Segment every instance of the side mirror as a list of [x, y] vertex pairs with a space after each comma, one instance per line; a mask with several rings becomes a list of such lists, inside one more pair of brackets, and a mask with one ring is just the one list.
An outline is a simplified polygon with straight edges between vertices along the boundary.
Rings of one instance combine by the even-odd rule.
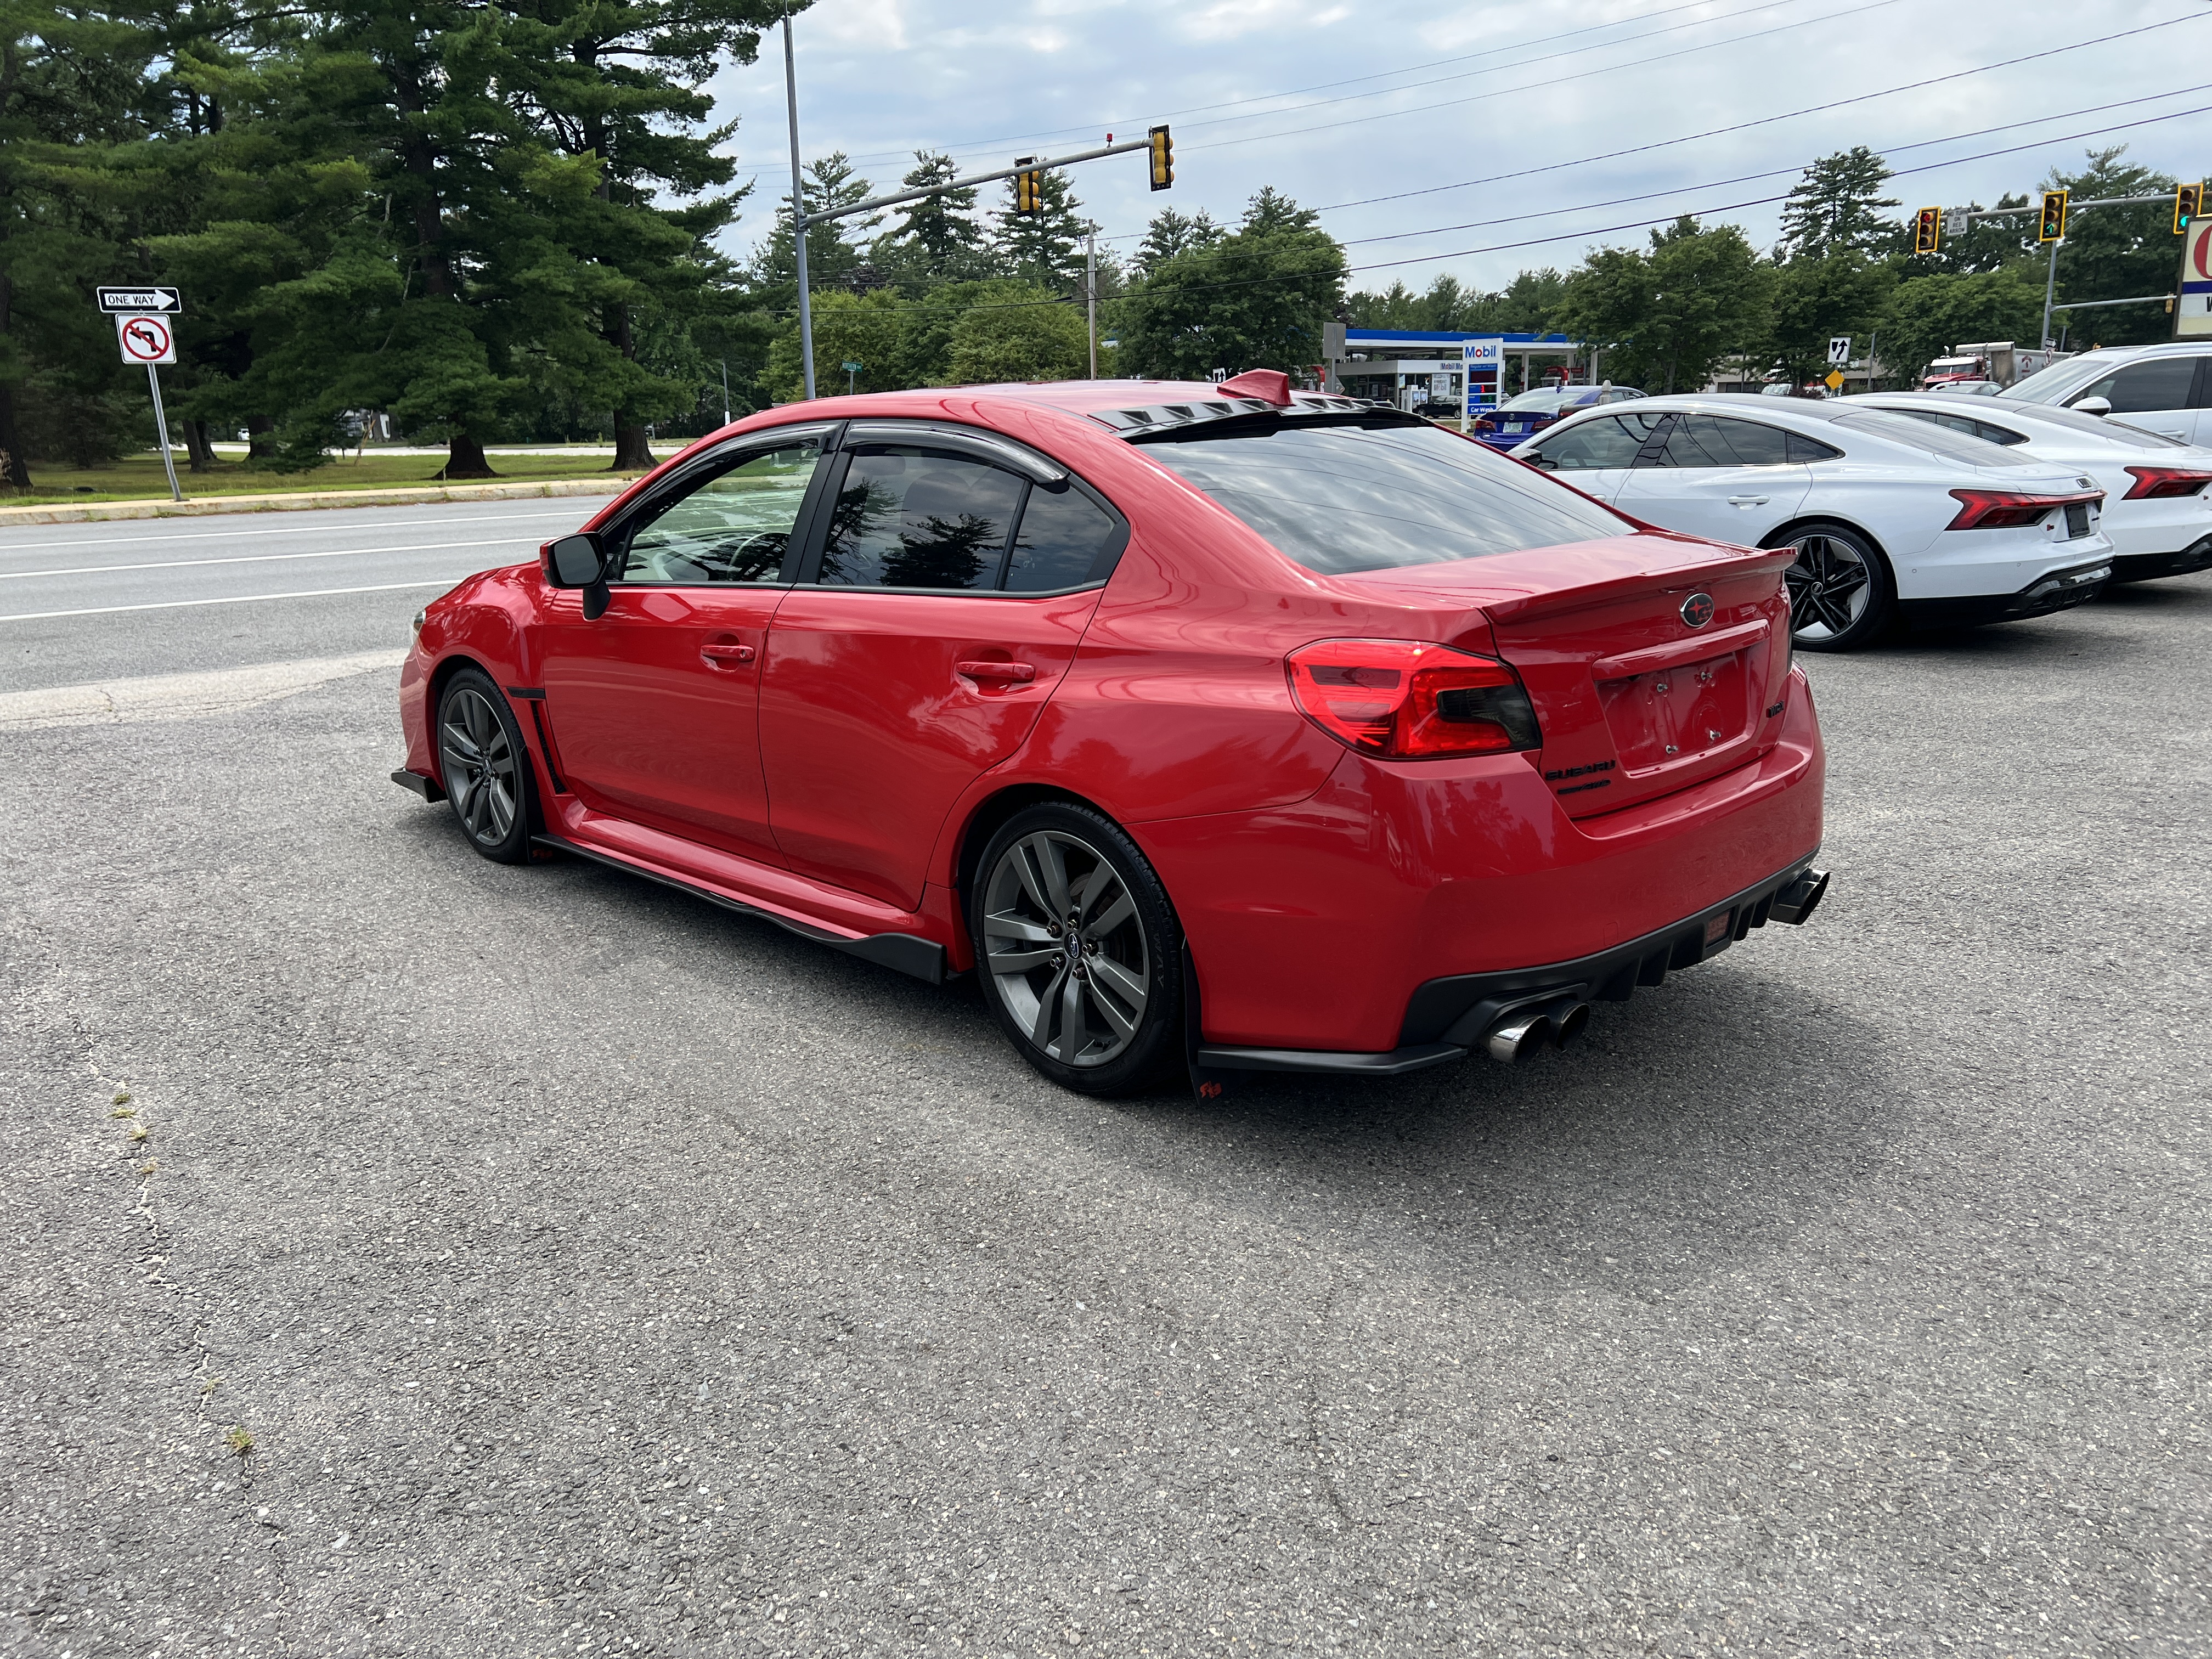
[[2087, 397], [2071, 405], [2075, 410], [2100, 418], [2109, 416], [2112, 412], [2112, 406], [2109, 400], [2101, 397]]
[[606, 610], [610, 597], [605, 574], [605, 553], [599, 537], [592, 532], [579, 532], [556, 539], [546, 546], [544, 565], [549, 581], [556, 587], [583, 589], [582, 611], [586, 620], [597, 620]]

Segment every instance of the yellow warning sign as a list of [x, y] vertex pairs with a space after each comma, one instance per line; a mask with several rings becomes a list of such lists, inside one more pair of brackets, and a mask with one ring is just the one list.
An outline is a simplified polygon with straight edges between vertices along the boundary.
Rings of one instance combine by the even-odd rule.
[[1832, 392], [1839, 392], [1844, 383], [1844, 376], [1839, 369], [1832, 369], [1825, 378], [1825, 382]]

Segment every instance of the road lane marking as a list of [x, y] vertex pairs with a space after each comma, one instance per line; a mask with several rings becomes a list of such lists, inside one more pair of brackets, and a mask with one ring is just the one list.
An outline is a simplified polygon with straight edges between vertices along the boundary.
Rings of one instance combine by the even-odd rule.
[[[41, 542], [0, 542], [0, 554], [53, 547], [89, 546], [115, 543], [154, 543], [203, 539], [232, 539], [246, 536], [308, 535], [328, 526], [314, 525], [247, 530], [244, 529], [198, 532], [181, 532], [163, 536], [131, 536], [61, 538]], [[375, 528], [413, 527], [417, 526], [499, 522], [541, 517], [574, 518], [574, 508], [455, 518], [386, 521]], [[577, 502], [589, 501], [592, 497], [575, 497]], [[354, 514], [361, 509], [330, 509]]]
[[465, 548], [528, 545], [539, 539], [533, 537], [507, 537], [399, 547], [321, 550], [266, 556], [238, 556], [204, 559], [140, 562], [100, 567], [81, 567], [27, 571], [0, 571], [0, 580], [48, 578], [135, 571], [197, 568], [257, 562], [387, 554], [404, 554]]
[[161, 723], [240, 711], [283, 698], [337, 678], [397, 667], [405, 658], [404, 649], [388, 649], [343, 656], [117, 680], [0, 695], [0, 733], [94, 725]]
[[468, 577], [350, 587], [334, 590], [313, 590], [88, 608], [0, 616], [0, 623], [158, 610], [408, 590], [430, 587], [450, 589]]

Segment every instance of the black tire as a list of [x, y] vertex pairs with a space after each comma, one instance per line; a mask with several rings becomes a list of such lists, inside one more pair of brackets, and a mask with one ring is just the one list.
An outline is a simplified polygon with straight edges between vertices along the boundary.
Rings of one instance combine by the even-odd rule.
[[[982, 997], [1016, 1049], [1043, 1076], [1071, 1091], [1099, 1097], [1137, 1092], [1182, 1062], [1180, 927], [1166, 891], [1139, 849], [1121, 828], [1094, 808], [1050, 801], [1024, 809], [1001, 826], [985, 848], [969, 895], [969, 922]], [[1064, 943], [1073, 931], [1082, 948], [1073, 962]]]
[[1893, 577], [1881, 553], [1863, 532], [1837, 522], [1816, 522], [1796, 526], [1765, 543], [1770, 548], [1796, 548], [1799, 558], [1784, 574], [1791, 600], [1794, 647], [1802, 651], [1846, 652], [1869, 646], [1893, 629], [1898, 615]]
[[473, 849], [489, 860], [508, 864], [527, 863], [531, 856], [531, 837], [541, 826], [532, 762], [507, 699], [489, 676], [471, 667], [453, 673], [441, 693], [435, 731], [442, 781], [456, 818]]

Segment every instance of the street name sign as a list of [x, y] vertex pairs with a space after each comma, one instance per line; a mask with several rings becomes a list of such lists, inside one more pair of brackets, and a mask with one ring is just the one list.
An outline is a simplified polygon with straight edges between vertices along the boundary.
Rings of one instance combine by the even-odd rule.
[[173, 334], [169, 321], [160, 316], [118, 315], [116, 319], [123, 362], [135, 364], [173, 364], [177, 360]]
[[181, 291], [173, 287], [161, 286], [123, 287], [104, 286], [94, 289], [99, 307], [103, 313], [133, 314], [174, 314], [182, 312]]

